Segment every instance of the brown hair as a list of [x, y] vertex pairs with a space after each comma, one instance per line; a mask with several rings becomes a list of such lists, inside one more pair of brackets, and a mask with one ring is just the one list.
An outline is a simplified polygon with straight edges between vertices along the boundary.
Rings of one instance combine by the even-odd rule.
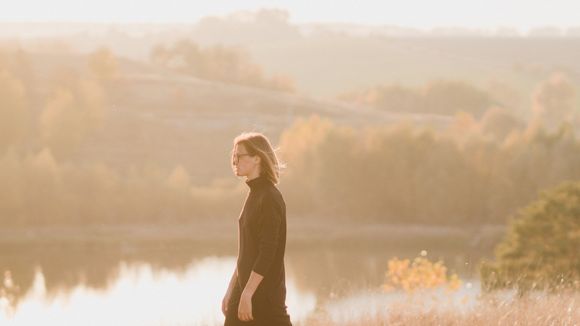
[[251, 156], [259, 155], [261, 159], [260, 168], [260, 175], [265, 175], [272, 183], [277, 184], [279, 183], [280, 175], [282, 171], [287, 165], [279, 160], [276, 154], [279, 148], [274, 149], [266, 136], [258, 132], [244, 132], [234, 138], [233, 143], [233, 147], [231, 155], [232, 169], [234, 164], [234, 153], [236, 145], [243, 144], [245, 148]]

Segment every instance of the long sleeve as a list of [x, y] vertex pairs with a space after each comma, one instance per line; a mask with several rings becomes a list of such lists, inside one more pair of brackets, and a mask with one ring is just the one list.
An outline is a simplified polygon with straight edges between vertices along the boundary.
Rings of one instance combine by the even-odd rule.
[[278, 246], [280, 229], [282, 221], [282, 207], [280, 203], [270, 196], [265, 196], [262, 201], [261, 216], [261, 221], [258, 233], [258, 255], [253, 266], [253, 271], [263, 276], [268, 272], [273, 262]]

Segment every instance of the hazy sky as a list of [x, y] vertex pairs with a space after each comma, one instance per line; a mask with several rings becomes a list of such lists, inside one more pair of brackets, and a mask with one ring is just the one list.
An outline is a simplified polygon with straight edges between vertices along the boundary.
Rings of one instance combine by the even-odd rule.
[[243, 1], [239, 0], [211, 0], [207, 1], [179, 0], [149, 1], [125, 0], [103, 0], [93, 1], [71, 0], [21, 0], [15, 1], [1, 0], [0, 21], [78, 21], [101, 22], [194, 22], [205, 15], [223, 15], [240, 10], [255, 10], [263, 7], [285, 9], [290, 12], [292, 22], [349, 22], [353, 23], [397, 25], [424, 29], [445, 26], [458, 26], [472, 28], [514, 27], [520, 30], [551, 25], [563, 28], [580, 25], [580, 5], [577, 0], [489, 0], [485, 1], [463, 0], [397, 0], [359, 0], [355, 1], [305, 0], [264, 1], [256, 0]]

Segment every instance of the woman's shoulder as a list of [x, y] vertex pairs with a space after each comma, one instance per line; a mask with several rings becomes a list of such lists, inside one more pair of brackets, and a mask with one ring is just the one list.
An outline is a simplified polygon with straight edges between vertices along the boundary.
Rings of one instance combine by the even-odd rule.
[[270, 186], [265, 187], [264, 191], [262, 193], [262, 201], [268, 201], [279, 204], [280, 205], [285, 206], [285, 202], [283, 196], [281, 192], [276, 185], [272, 184], [268, 185]]

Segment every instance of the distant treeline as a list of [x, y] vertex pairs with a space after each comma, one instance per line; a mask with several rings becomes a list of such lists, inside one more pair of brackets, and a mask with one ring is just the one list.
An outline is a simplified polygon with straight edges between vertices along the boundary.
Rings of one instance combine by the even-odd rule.
[[[552, 131], [537, 123], [506, 133], [505, 119], [487, 118], [477, 121], [461, 113], [447, 130], [439, 132], [403, 123], [397, 125], [362, 130], [336, 125], [330, 121], [315, 117], [297, 123], [284, 134], [282, 145], [291, 164], [285, 186], [294, 204], [293, 209], [300, 212], [321, 211], [320, 216], [332, 219], [339, 216], [356, 219], [401, 223], [465, 224], [504, 223], [515, 210], [533, 200], [539, 191], [568, 180], [580, 180], [580, 144], [570, 123], [562, 123], [559, 129]], [[493, 110], [485, 116], [506, 114]]]
[[[323, 219], [347, 218], [395, 223], [471, 224], [486, 223], [504, 223], [510, 214], [533, 199], [538, 191], [565, 181], [580, 179], [580, 144], [573, 131], [579, 126], [574, 88], [566, 77], [558, 75], [538, 86], [528, 120], [515, 116], [506, 108], [490, 107], [479, 117], [464, 112], [455, 114], [455, 121], [447, 129], [436, 131], [403, 122], [374, 128], [354, 129], [314, 116], [306, 120], [298, 120], [280, 135], [281, 158], [289, 163], [280, 185], [286, 196], [289, 214], [307, 214]], [[164, 223], [187, 223], [202, 218], [213, 219], [238, 214], [246, 186], [229, 175], [209, 186], [195, 185], [183, 162], [174, 162], [174, 170], [165, 170], [150, 164], [132, 162], [132, 168], [122, 172], [98, 161], [83, 165], [67, 158], [86, 143], [91, 134], [98, 131], [107, 112], [107, 79], [115, 75], [115, 60], [108, 51], [101, 50], [92, 54], [88, 62], [88, 75], [65, 71], [48, 80], [49, 92], [38, 92], [38, 83], [43, 83], [27, 61], [26, 53], [0, 53], [0, 222], [4, 225]]]
[[[336, 216], [402, 223], [457, 223], [461, 224], [504, 223], [515, 210], [533, 200], [539, 191], [568, 180], [580, 180], [580, 143], [575, 135], [580, 125], [580, 111], [573, 83], [564, 75], [556, 74], [539, 84], [532, 95], [532, 105], [522, 117], [501, 106], [493, 105], [488, 96], [468, 84], [441, 82], [432, 83], [424, 92], [405, 90], [416, 99], [420, 109], [428, 113], [431, 106], [440, 113], [455, 114], [454, 122], [444, 130], [437, 131], [407, 123], [357, 130], [316, 117], [296, 123], [283, 134], [281, 147], [285, 149], [291, 168], [286, 186], [297, 209], [304, 213], [321, 210], [321, 216], [332, 217]], [[384, 89], [379, 87], [372, 92], [392, 94], [398, 87]], [[383, 104], [396, 111], [399, 101], [385, 101]], [[402, 105], [403, 111], [411, 110]], [[372, 103], [381, 106], [382, 101]]]
[[107, 81], [118, 74], [116, 60], [110, 51], [101, 49], [89, 55], [86, 61], [86, 67], [80, 71], [64, 68], [46, 76], [42, 76], [33, 68], [26, 51], [0, 50], [0, 220], [3, 225], [103, 224], [189, 222], [202, 217], [220, 217], [237, 209], [241, 201], [239, 185], [233, 177], [230, 183], [210, 189], [200, 189], [192, 185], [188, 173], [177, 161], [174, 165], [175, 169], [169, 171], [150, 164], [135, 162], [125, 171], [120, 171], [97, 161], [81, 164], [69, 159], [83, 146], [87, 146], [87, 142], [93, 133], [98, 132], [108, 112], [107, 97]]
[[158, 45], [153, 48], [150, 55], [151, 63], [199, 78], [268, 89], [290, 92], [294, 91], [293, 81], [287, 76], [276, 75], [269, 78], [265, 77], [261, 67], [252, 62], [248, 54], [240, 48], [217, 45], [203, 48], [194, 42], [184, 39], [170, 46]]
[[339, 96], [339, 99], [357, 103], [370, 105], [382, 109], [389, 111], [409, 113], [453, 114], [457, 112], [464, 112], [472, 114], [476, 116], [481, 116], [489, 106], [498, 105], [504, 106], [505, 104], [496, 102], [490, 94], [475, 87], [466, 82], [440, 80], [430, 83], [421, 89], [415, 89], [398, 85], [382, 85], [359, 91], [348, 92]]

